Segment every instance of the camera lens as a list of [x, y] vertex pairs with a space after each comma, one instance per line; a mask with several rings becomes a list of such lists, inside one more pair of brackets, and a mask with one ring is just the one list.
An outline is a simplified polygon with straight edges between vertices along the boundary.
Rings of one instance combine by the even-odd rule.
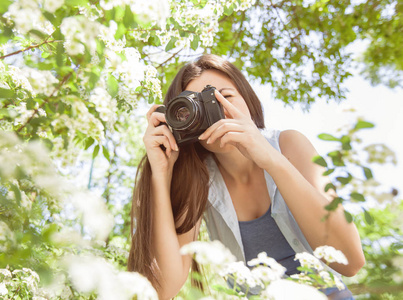
[[176, 120], [180, 122], [185, 122], [189, 117], [191, 113], [187, 107], [180, 107], [175, 113]]
[[167, 122], [174, 130], [185, 131], [193, 130], [199, 127], [202, 122], [200, 114], [203, 109], [199, 101], [195, 100], [196, 96], [195, 93], [186, 92], [188, 93], [183, 95], [183, 93], [169, 103], [167, 107], [166, 114], [166, 118]]

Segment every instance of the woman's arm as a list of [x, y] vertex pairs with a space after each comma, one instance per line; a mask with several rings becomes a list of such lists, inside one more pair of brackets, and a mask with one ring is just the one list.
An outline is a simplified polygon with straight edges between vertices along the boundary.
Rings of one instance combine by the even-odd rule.
[[156, 262], [160, 271], [161, 278], [159, 278], [161, 286], [157, 291], [161, 300], [173, 298], [178, 293], [184, 284], [188, 276], [192, 260], [191, 256], [187, 255], [184, 256], [180, 254], [180, 248], [184, 245], [196, 240], [198, 235], [201, 219], [197, 223], [195, 227], [185, 234], [177, 235], [176, 232], [169, 194], [170, 179], [166, 180], [160, 176], [152, 176], [152, 196], [155, 206], [153, 221], [154, 230], [153, 237], [155, 249], [154, 250]]
[[[170, 191], [173, 168], [179, 154], [176, 142], [172, 134], [169, 130], [167, 126], [160, 124], [166, 122], [164, 114], [154, 111], [159, 105], [154, 105], [147, 114], [148, 126], [143, 139], [147, 153], [151, 168], [151, 200], [153, 204], [152, 236], [154, 249], [151, 249], [155, 255], [155, 262], [159, 271], [159, 280], [160, 286], [156, 288], [160, 299], [169, 299], [175, 296], [182, 287], [188, 276], [192, 259], [190, 256], [182, 256], [179, 249], [184, 245], [193, 241], [197, 238], [200, 225], [200, 220], [189, 232], [179, 235], [176, 232], [176, 228], [181, 224], [175, 224], [173, 214], [170, 195]], [[164, 151], [160, 146], [164, 145]]]
[[328, 245], [342, 251], [349, 261], [349, 265], [334, 264], [330, 266], [344, 276], [354, 276], [361, 268], [365, 262], [359, 235], [354, 223], [348, 223], [345, 218], [342, 205], [330, 213], [330, 217], [324, 222], [323, 217], [329, 213], [324, 207], [337, 195], [324, 192], [325, 185], [330, 182], [328, 178], [323, 176], [324, 168], [312, 162], [312, 158], [318, 154], [307, 138], [299, 132], [292, 130], [281, 132], [279, 141], [282, 154], [276, 151], [271, 146], [268, 162], [265, 168], [273, 178], [279, 190], [311, 247], [314, 249], [319, 246]]

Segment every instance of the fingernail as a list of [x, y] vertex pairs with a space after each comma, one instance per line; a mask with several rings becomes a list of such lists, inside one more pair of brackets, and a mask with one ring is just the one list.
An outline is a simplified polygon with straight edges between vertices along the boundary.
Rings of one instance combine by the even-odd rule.
[[200, 140], [202, 140], [204, 135], [205, 134], [201, 134], [198, 138]]
[[175, 151], [179, 151], [179, 149], [177, 145], [175, 145]]
[[209, 144], [210, 144], [211, 140], [210, 138], [209, 138], [206, 143]]

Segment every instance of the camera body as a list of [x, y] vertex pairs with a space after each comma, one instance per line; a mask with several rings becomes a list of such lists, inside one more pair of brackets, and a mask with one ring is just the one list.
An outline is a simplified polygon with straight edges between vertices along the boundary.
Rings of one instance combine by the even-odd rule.
[[198, 141], [198, 137], [209, 127], [216, 122], [225, 117], [223, 108], [221, 104], [216, 98], [214, 93], [215, 88], [208, 84], [202, 91], [201, 93], [189, 91], [184, 91], [169, 102], [167, 106], [160, 106], [155, 111], [164, 113], [167, 122], [177, 142], [178, 146], [180, 146]]

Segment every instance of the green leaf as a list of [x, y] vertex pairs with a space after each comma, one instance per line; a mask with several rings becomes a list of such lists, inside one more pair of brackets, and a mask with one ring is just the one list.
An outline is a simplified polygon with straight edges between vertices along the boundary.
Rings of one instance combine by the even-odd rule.
[[337, 209], [338, 205], [342, 203], [343, 202], [343, 198], [337, 197], [335, 197], [326, 207], [325, 205], [325, 209], [329, 211], [332, 211]]
[[64, 54], [65, 54], [63, 45], [62, 43], [58, 43], [56, 49], [56, 60], [57, 66], [61, 67], [63, 66], [64, 58]]
[[337, 138], [332, 135], [324, 133], [320, 134], [318, 136], [319, 139], [327, 141], [339, 141], [341, 140]]
[[194, 35], [193, 39], [191, 43], [191, 49], [195, 51], [197, 50], [199, 43], [200, 39], [199, 36]]
[[318, 155], [314, 157], [313, 157], [312, 161], [316, 164], [317, 164], [323, 167], [327, 167], [327, 163], [323, 157], [319, 155]]
[[336, 181], [337, 179], [341, 184], [346, 185], [351, 181], [353, 177], [352, 177], [350, 173], [349, 172], [347, 177], [336, 177]]
[[46, 58], [50, 56], [50, 53], [48, 52], [42, 52], [41, 55], [42, 58]]
[[92, 137], [88, 137], [85, 141], [85, 145], [84, 149], [87, 150], [95, 141]]
[[371, 169], [367, 167], [363, 167], [364, 174], [367, 180], [372, 179], [373, 177], [373, 175]]
[[364, 202], [365, 202], [365, 197], [360, 193], [356, 192], [352, 192], [350, 195], [351, 198], [357, 201]]
[[344, 210], [344, 214], [346, 219], [348, 223], [351, 223], [353, 221], [353, 217], [348, 211]]
[[342, 144], [342, 149], [345, 150], [351, 150], [352, 148], [350, 143], [351, 141], [350, 137], [346, 135], [342, 136], [340, 140]]
[[374, 124], [369, 122], [363, 121], [362, 122], [361, 120], [357, 122], [354, 128], [355, 129], [373, 128], [374, 126]]
[[107, 81], [107, 88], [108, 92], [111, 96], [113, 99], [118, 93], [118, 82], [116, 78], [113, 75], [109, 74]]
[[10, 0], [3, 0], [1, 1], [0, 2], [0, 14], [1, 14], [5, 13], [8, 9], [9, 5], [14, 1]]
[[331, 189], [335, 191], [336, 191], [336, 187], [333, 185], [335, 184], [329, 183], [325, 186], [324, 191], [327, 192]]
[[135, 25], [134, 16], [129, 5], [126, 5], [125, 12], [123, 19], [123, 24], [124, 24], [126, 28], [133, 28]]
[[109, 161], [110, 159], [110, 157], [108, 149], [104, 146], [103, 147], [103, 151], [102, 149], [104, 157]]
[[87, 5], [87, 0], [65, 0], [65, 4], [69, 6], [85, 6], [86, 3]]
[[98, 155], [100, 148], [99, 144], [95, 146], [92, 157], [93, 159]]
[[332, 168], [327, 170], [321, 175], [326, 176], [327, 176], [333, 173], [335, 170], [336, 169]]
[[364, 217], [367, 224], [372, 225], [374, 223], [374, 219], [370, 213], [366, 210], [364, 208]]
[[0, 88], [0, 98], [13, 98], [15, 96], [15, 92], [13, 90], [4, 88]]
[[168, 43], [165, 48], [166, 53], [167, 52], [175, 47], [175, 42], [176, 44], [177, 39], [176, 37], [172, 37]]
[[154, 97], [153, 97], [150, 95], [148, 99], [148, 103], [150, 104], [154, 103]]
[[17, 202], [18, 205], [22, 204], [21, 203], [21, 194], [20, 190], [16, 185], [12, 184], [11, 183], [10, 187], [13, 192], [14, 192], [15, 198]]

